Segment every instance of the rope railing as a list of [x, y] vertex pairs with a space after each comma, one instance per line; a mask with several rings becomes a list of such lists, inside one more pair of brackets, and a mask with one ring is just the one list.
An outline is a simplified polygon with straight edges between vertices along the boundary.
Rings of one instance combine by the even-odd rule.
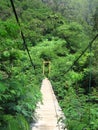
[[88, 45], [78, 57], [79, 58], [76, 58], [72, 65], [69, 67], [65, 73], [65, 74], [69, 72], [73, 67], [79, 60], [84, 54], [88, 49], [91, 45], [92, 47], [92, 44], [96, 39], [98, 37], [98, 33], [89, 43]]
[[21, 34], [21, 37], [23, 41], [23, 44], [26, 50], [31, 64], [34, 70], [35, 70], [35, 66], [31, 57], [28, 47], [26, 43], [25, 37], [23, 31], [22, 32], [21, 27], [18, 16], [15, 8], [13, 0], [10, 0], [13, 11], [14, 14], [18, 25], [19, 25]]
[[[93, 42], [97, 39], [98, 35], [98, 33], [89, 43], [88, 45], [78, 57], [79, 58], [76, 58], [72, 65], [71, 65], [65, 73], [65, 74], [68, 73], [79, 60], [89, 48], [90, 57], [89, 60], [89, 79], [88, 92], [89, 92], [88, 96], [88, 100], [90, 101], [91, 100], [90, 94], [91, 90], [91, 86], [92, 74], [92, 67], [91, 69], [92, 65], [92, 46]], [[90, 106], [91, 108], [90, 103], [90, 102], [89, 103], [89, 119], [88, 123], [89, 127], [91, 127], [90, 122], [91, 124], [91, 113]]]

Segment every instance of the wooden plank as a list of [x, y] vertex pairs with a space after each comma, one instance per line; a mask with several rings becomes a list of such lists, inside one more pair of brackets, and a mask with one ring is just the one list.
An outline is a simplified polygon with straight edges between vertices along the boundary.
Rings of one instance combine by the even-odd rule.
[[[37, 107], [35, 111], [36, 120], [34, 124], [32, 124], [32, 130], [64, 130], [65, 125], [61, 122], [61, 120], [60, 121], [59, 123], [59, 119], [61, 119], [64, 120], [65, 118], [63, 113], [60, 107], [53, 91], [50, 81], [46, 78], [45, 78], [42, 83], [41, 91], [43, 96], [43, 101], [42, 103], [38, 103]], [[67, 130], [66, 128], [65, 130]]]

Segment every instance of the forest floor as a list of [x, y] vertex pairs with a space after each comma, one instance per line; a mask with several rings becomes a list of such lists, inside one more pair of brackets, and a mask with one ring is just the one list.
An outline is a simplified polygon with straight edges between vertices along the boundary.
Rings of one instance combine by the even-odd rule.
[[45, 78], [42, 83], [41, 90], [43, 98], [42, 103], [38, 103], [37, 106], [36, 110], [35, 111], [35, 115], [36, 119], [35, 123], [32, 124], [32, 130], [65, 130], [64, 127], [65, 127], [63, 121], [65, 118], [63, 113], [59, 105], [55, 95], [53, 91], [52, 86], [50, 82], [47, 78]]

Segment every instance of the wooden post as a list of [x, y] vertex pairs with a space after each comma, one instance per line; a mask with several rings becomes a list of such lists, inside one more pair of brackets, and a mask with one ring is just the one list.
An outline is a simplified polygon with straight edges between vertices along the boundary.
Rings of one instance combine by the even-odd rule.
[[49, 73], [50, 75], [51, 66], [50, 62], [51, 63], [49, 60]]
[[45, 65], [48, 64], [48, 76], [50, 73], [51, 68], [50, 63], [52, 62], [48, 61], [43, 61], [43, 74], [45, 77]]
[[43, 76], [44, 74], [44, 66], [45, 68], [44, 64], [44, 60], [43, 63]]

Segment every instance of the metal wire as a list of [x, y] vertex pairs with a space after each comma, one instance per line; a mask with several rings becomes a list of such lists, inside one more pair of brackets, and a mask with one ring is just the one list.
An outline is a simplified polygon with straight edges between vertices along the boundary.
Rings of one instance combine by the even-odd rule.
[[10, 0], [13, 11], [18, 25], [19, 25], [22, 39], [23, 41], [23, 45], [24, 45], [26, 50], [31, 64], [34, 70], [35, 70], [35, 66], [31, 57], [28, 47], [26, 43], [25, 37], [23, 31], [22, 32], [21, 27], [18, 16], [15, 8], [13, 0]]
[[80, 57], [76, 58], [72, 65], [69, 67], [65, 73], [65, 74], [69, 72], [73, 67], [79, 60], [84, 54], [88, 49], [90, 46], [91, 44], [92, 46], [92, 44], [96, 39], [98, 37], [98, 33], [89, 43], [88, 45], [79, 56]]

